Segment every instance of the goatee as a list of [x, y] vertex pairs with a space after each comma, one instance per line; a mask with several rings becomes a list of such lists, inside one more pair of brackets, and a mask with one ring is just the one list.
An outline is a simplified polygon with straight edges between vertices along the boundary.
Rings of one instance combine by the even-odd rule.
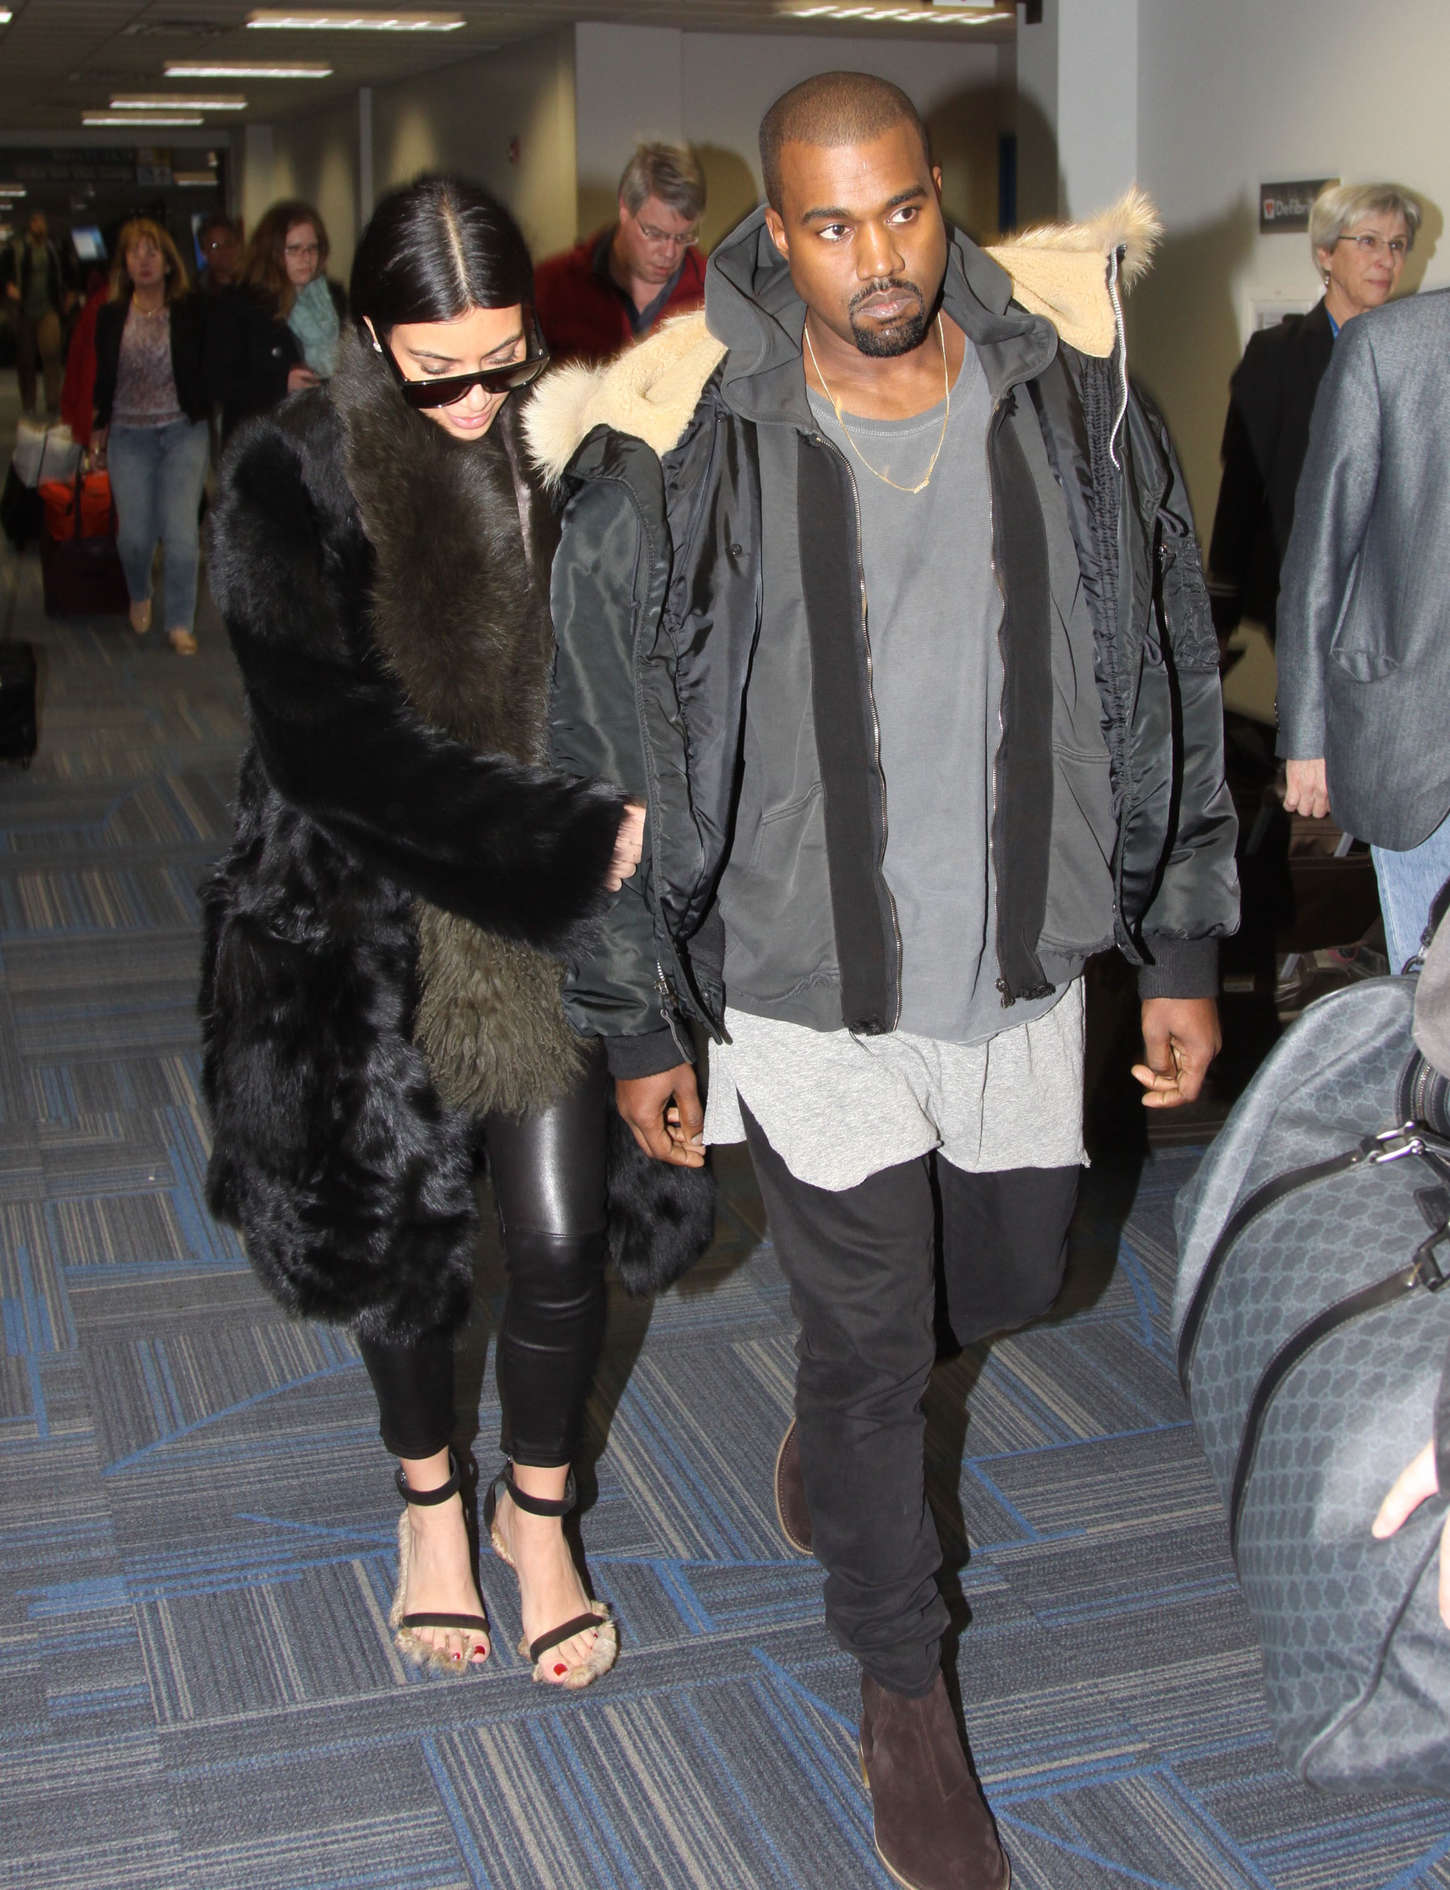
[[901, 318], [886, 328], [871, 329], [861, 326], [853, 319], [851, 323], [853, 341], [858, 351], [864, 355], [875, 358], [896, 357], [915, 350], [923, 344], [930, 330], [931, 318], [920, 309], [914, 316]]

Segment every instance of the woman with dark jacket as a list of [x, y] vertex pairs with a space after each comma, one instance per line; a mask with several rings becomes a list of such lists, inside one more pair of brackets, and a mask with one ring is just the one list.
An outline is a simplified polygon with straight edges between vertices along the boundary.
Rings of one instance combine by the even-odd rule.
[[1232, 379], [1221, 452], [1223, 471], [1210, 548], [1210, 586], [1216, 626], [1222, 640], [1247, 616], [1275, 632], [1279, 576], [1292, 525], [1295, 493], [1305, 455], [1315, 397], [1341, 326], [1360, 313], [1383, 304], [1393, 294], [1423, 215], [1415, 197], [1392, 184], [1334, 185], [1318, 194], [1308, 222], [1310, 247], [1325, 293], [1308, 314], [1292, 316], [1252, 335]]
[[404, 1654], [439, 1671], [466, 1672], [489, 1652], [454, 1455], [452, 1338], [471, 1290], [478, 1145], [487, 1153], [510, 1276], [496, 1354], [506, 1466], [485, 1505], [493, 1545], [519, 1572], [523, 1641], [538, 1681], [579, 1688], [609, 1669], [618, 1648], [609, 1610], [588, 1595], [563, 1533], [584, 1409], [603, 1329], [605, 1245], [605, 1076], [598, 1045], [570, 1034], [559, 1000], [561, 965], [639, 857], [642, 815], [617, 789], [548, 771], [544, 715], [553, 642], [546, 595], [553, 520], [521, 448], [517, 398], [546, 362], [530, 315], [532, 268], [517, 226], [479, 187], [433, 176], [386, 196], [361, 238], [351, 278], [353, 319], [331, 377], [244, 428], [223, 464], [211, 522], [211, 579], [247, 688], [252, 741], [242, 765], [235, 840], [206, 892], [205, 1085], [216, 1133], [207, 1191], [214, 1213], [242, 1229], [251, 1262], [290, 1309], [353, 1325], [378, 1401], [383, 1441], [400, 1462], [399, 1582], [389, 1623]]
[[208, 461], [208, 397], [204, 363], [205, 306], [189, 286], [185, 268], [170, 235], [155, 222], [140, 217], [124, 224], [117, 241], [109, 297], [96, 317], [95, 423], [91, 438], [94, 459], [108, 467], [117, 520], [117, 543], [130, 597], [130, 621], [137, 634], [147, 633], [152, 621], [151, 572], [158, 539], [164, 545], [164, 616], [168, 638], [176, 653], [192, 656], [199, 556], [198, 514]]
[[271, 408], [288, 395], [331, 378], [347, 307], [343, 289], [325, 275], [330, 243], [321, 215], [309, 204], [295, 199], [272, 205], [259, 220], [248, 245], [240, 283], [221, 292], [215, 299], [208, 367], [212, 398], [221, 405], [222, 437], [225, 441], [240, 420]]

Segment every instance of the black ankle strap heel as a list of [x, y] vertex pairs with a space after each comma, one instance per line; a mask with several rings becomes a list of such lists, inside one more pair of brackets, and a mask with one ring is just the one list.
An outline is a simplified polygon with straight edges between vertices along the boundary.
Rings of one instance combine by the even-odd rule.
[[[443, 1673], [458, 1674], [472, 1670], [457, 1656], [450, 1660], [418, 1638], [416, 1630], [424, 1628], [460, 1629], [481, 1637], [481, 1644], [487, 1649], [489, 1625], [485, 1614], [436, 1612], [404, 1612], [411, 1555], [411, 1539], [405, 1511], [399, 1526], [399, 1581], [389, 1619], [398, 1650], [415, 1663]], [[471, 1456], [461, 1464], [451, 1447], [448, 1456], [450, 1475], [446, 1483], [428, 1491], [415, 1491], [408, 1483], [400, 1464], [395, 1473], [396, 1487], [405, 1504], [424, 1507], [440, 1505], [458, 1492], [474, 1471]]]
[[[531, 1641], [521, 1639], [517, 1651], [532, 1663], [534, 1681], [546, 1681], [545, 1656], [560, 1645], [591, 1629], [595, 1631], [595, 1644], [585, 1659], [573, 1666], [563, 1684], [572, 1690], [587, 1685], [610, 1669], [618, 1655], [617, 1630], [608, 1606], [588, 1597], [589, 1611], [575, 1616]], [[506, 1493], [518, 1510], [541, 1517], [562, 1518], [577, 1507], [577, 1488], [572, 1468], [567, 1473], [564, 1495], [559, 1499], [539, 1498], [520, 1489], [514, 1480], [513, 1465], [507, 1465], [490, 1483], [483, 1504], [484, 1524], [496, 1553], [511, 1567], [512, 1557], [495, 1521], [501, 1494]], [[566, 1671], [562, 1665], [554, 1669], [554, 1678]]]
[[450, 1476], [446, 1483], [430, 1491], [416, 1491], [408, 1484], [401, 1463], [395, 1471], [395, 1481], [398, 1492], [405, 1502], [417, 1506], [434, 1506], [442, 1503], [459, 1491], [463, 1480], [464, 1472], [451, 1446], [448, 1453]]
[[518, 1487], [514, 1479], [512, 1466], [507, 1466], [494, 1480], [486, 1494], [484, 1515], [485, 1525], [491, 1530], [501, 1487], [505, 1490], [516, 1507], [530, 1514], [546, 1517], [563, 1517], [577, 1507], [577, 1489], [572, 1468], [568, 1471], [564, 1494], [561, 1499], [544, 1499], [525, 1492]]

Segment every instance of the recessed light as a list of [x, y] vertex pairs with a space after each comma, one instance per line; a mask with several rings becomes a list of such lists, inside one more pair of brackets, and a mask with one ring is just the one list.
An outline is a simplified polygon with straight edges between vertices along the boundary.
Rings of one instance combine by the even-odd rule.
[[135, 113], [89, 113], [83, 115], [82, 124], [88, 127], [189, 126], [200, 126], [205, 122], [200, 115], [159, 114], [151, 115]]
[[246, 107], [248, 100], [240, 94], [214, 94], [202, 96], [115, 95], [110, 99], [111, 110], [155, 110], [172, 111], [240, 110]]
[[414, 31], [451, 31], [460, 29], [466, 23], [461, 16], [415, 12], [371, 13], [312, 11], [289, 11], [268, 9], [251, 12], [246, 23], [249, 28], [300, 30], [367, 31], [409, 32]]
[[272, 79], [318, 79], [332, 76], [333, 68], [325, 63], [297, 62], [229, 62], [167, 61], [164, 68], [165, 76], [169, 79], [245, 78]]

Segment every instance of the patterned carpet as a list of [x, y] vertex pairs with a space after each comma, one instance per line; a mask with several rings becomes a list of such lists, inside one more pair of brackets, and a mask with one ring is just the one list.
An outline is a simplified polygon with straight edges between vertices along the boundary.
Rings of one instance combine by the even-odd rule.
[[[486, 1556], [482, 1588], [501, 1633], [481, 1678], [427, 1679], [400, 1664], [386, 1634], [397, 1510], [364, 1375], [346, 1335], [283, 1318], [200, 1203], [208, 1131], [197, 1095], [195, 883], [222, 841], [240, 728], [239, 689], [215, 622], [202, 619], [203, 654], [189, 663], [116, 621], [45, 621], [36, 556], [0, 553], [0, 619], [36, 644], [42, 665], [42, 750], [29, 772], [0, 766], [0, 1305], [0, 1881], [39, 1890], [884, 1890], [854, 1753], [855, 1674], [821, 1629], [816, 1565], [788, 1555], [775, 1530], [769, 1469], [790, 1401], [792, 1321], [746, 1171], [730, 1160], [721, 1239], [704, 1267], [652, 1307], [618, 1300], [591, 1417], [596, 1462], [586, 1530], [594, 1581], [621, 1618], [624, 1652], [615, 1675], [576, 1699], [545, 1694], [513, 1652], [517, 1601], [508, 1569]], [[1275, 1758], [1216, 1501], [1173, 1382], [1163, 1330], [1172, 1274], [1171, 1198], [1196, 1157], [1170, 1145], [1135, 1167], [1100, 1162], [1084, 1205], [1066, 1309], [1053, 1323], [941, 1367], [931, 1393], [931, 1466], [960, 1638], [953, 1652], [974, 1753], [1013, 1856], [1016, 1890], [1391, 1890], [1450, 1884], [1450, 1808], [1440, 1801], [1331, 1800], [1295, 1783]], [[498, 1417], [484, 1353], [500, 1287], [497, 1254], [487, 1251], [463, 1377], [480, 1388], [480, 1457], [491, 1461]]]

